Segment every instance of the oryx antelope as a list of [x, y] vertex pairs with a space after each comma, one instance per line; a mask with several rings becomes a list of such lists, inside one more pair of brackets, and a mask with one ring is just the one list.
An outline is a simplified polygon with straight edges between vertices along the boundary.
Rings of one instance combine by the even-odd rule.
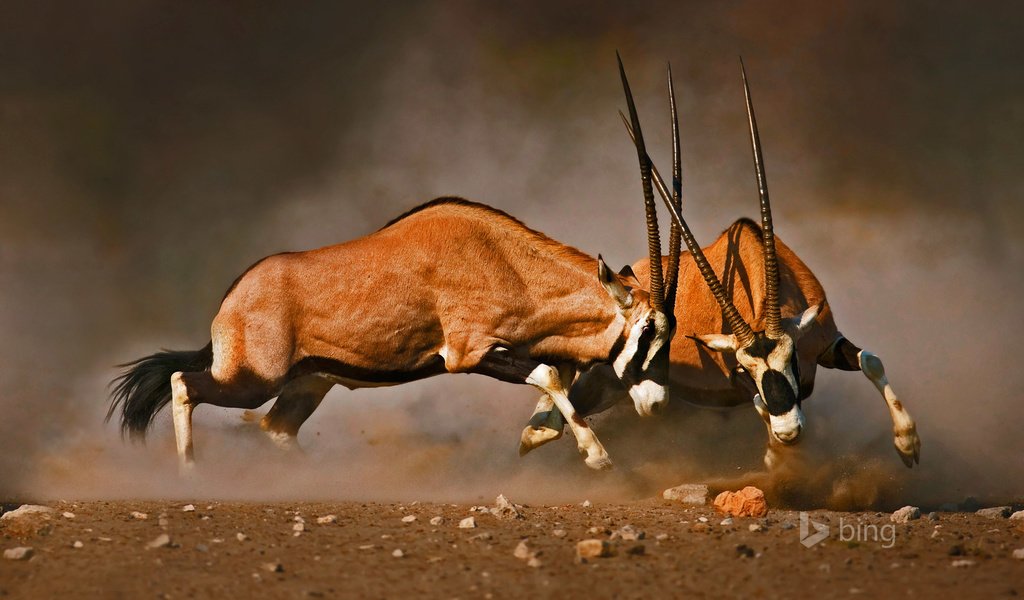
[[[669, 94], [673, 136], [673, 189], [671, 193], [652, 164], [655, 183], [691, 254], [679, 264], [678, 280], [681, 291], [675, 302], [679, 317], [670, 356], [670, 383], [675, 398], [701, 406], [736, 407], [751, 401], [769, 429], [769, 446], [764, 460], [769, 469], [779, 463], [781, 446], [796, 443], [805, 423], [800, 403], [812, 393], [817, 366], [863, 372], [883, 396], [892, 419], [895, 448], [908, 468], [919, 461], [920, 443], [914, 422], [888, 382], [882, 361], [873, 353], [858, 348], [838, 331], [822, 285], [800, 258], [775, 235], [759, 136], [746, 75], [740, 62], [761, 213], [761, 226], [747, 219], [737, 220], [704, 250], [696, 242], [679, 210], [679, 136], [670, 69]], [[571, 401], [582, 414], [592, 414], [610, 407], [621, 395], [621, 389], [603, 368], [598, 367], [583, 375], [570, 391]], [[541, 402], [522, 438], [521, 454], [562, 434], [562, 423], [549, 402]], [[625, 123], [640, 156], [647, 156], [635, 108], [623, 71], [622, 77], [631, 119]], [[670, 256], [653, 262], [646, 258], [632, 266], [642, 286], [653, 268], [672, 268]]]
[[[164, 351], [136, 360], [116, 379], [107, 419], [120, 407], [122, 431], [141, 438], [159, 410], [170, 402], [179, 460], [184, 469], [193, 463], [192, 410], [202, 403], [253, 410], [277, 395], [277, 402], [260, 424], [273, 437], [290, 440], [334, 384], [355, 388], [395, 385], [444, 373], [478, 373], [511, 383], [532, 384], [550, 397], [569, 423], [590, 468], [609, 468], [608, 454], [567, 398], [576, 374], [599, 362], [610, 362], [641, 416], [649, 414], [668, 402], [667, 371], [672, 314], [665, 312], [660, 272], [650, 272], [649, 292], [632, 279], [612, 272], [604, 262], [553, 240], [497, 209], [456, 198], [440, 198], [411, 210], [370, 235], [338, 245], [265, 257], [240, 276], [227, 292], [211, 325], [211, 342], [197, 352]], [[648, 203], [648, 226], [657, 229], [652, 203]], [[652, 256], [660, 258], [660, 248], [652, 246]]]

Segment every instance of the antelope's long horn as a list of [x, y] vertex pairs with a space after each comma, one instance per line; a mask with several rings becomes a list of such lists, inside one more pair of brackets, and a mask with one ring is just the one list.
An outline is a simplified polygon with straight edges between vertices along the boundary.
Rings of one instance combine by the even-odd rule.
[[744, 64], [741, 57], [740, 62], [751, 140], [753, 158], [760, 200], [761, 221], [763, 234], [765, 280], [766, 335], [771, 338], [776, 339], [782, 335], [781, 316], [779, 301], [779, 274], [770, 202], [757, 126]]
[[[682, 214], [681, 195], [680, 138], [678, 120], [671, 65], [668, 64], [668, 91], [670, 106], [672, 126], [673, 144], [672, 198], [678, 214]], [[680, 255], [682, 238], [680, 228], [676, 222], [672, 220], [669, 243], [669, 258], [666, 279], [666, 296], [665, 305], [669, 314], [674, 314], [675, 302], [677, 293]]]
[[[649, 158], [654, 182], [675, 224], [680, 230], [682, 238], [707, 284], [713, 294], [721, 309], [726, 322], [736, 337], [741, 346], [749, 346], [755, 339], [753, 331], [739, 313], [727, 295], [721, 283], [714, 272], [680, 212], [674, 204], [667, 188], [655, 165]], [[620, 112], [620, 116], [631, 139], [636, 140], [633, 130], [625, 116]]]
[[656, 205], [654, 200], [651, 179], [651, 162], [646, 151], [634, 102], [620, 56], [616, 51], [618, 66], [633, 129], [636, 133], [633, 140], [637, 150], [640, 167], [646, 215], [646, 222], [648, 238], [648, 246], [650, 258], [650, 293], [652, 307], [656, 310], [664, 312], [664, 291], [662, 271], [660, 236], [657, 219]]

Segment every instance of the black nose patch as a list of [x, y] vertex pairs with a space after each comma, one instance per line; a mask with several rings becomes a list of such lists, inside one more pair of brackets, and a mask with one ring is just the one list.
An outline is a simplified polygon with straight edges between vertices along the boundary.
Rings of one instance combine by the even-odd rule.
[[763, 393], [763, 398], [771, 415], [779, 416], [789, 412], [796, 404], [797, 398], [786, 377], [780, 371], [768, 370], [763, 373], [761, 381], [761, 389]]

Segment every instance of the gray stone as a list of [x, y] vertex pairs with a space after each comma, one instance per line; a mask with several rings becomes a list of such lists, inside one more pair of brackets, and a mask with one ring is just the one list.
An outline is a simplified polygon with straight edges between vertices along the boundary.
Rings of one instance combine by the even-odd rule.
[[997, 519], [1003, 519], [1011, 516], [1012, 508], [1008, 506], [999, 506], [997, 507], [983, 508], [976, 512], [977, 515]]
[[663, 495], [664, 499], [691, 505], [704, 505], [708, 503], [709, 499], [709, 491], [708, 486], [701, 484], [684, 484], [664, 490]]
[[475, 517], [468, 517], [461, 520], [458, 527], [461, 528], [467, 529], [476, 527]]
[[904, 506], [896, 511], [890, 516], [890, 520], [895, 523], [908, 523], [909, 521], [919, 519], [921, 516], [921, 512], [919, 508], [914, 506]]
[[155, 549], [160, 548], [167, 547], [171, 545], [171, 540], [168, 534], [165, 533], [158, 536], [145, 545], [147, 549]]
[[29, 516], [37, 516], [44, 515], [48, 516], [55, 511], [54, 509], [46, 506], [25, 504], [14, 510], [9, 511], [0, 516], [0, 521], [5, 521], [17, 519]]
[[522, 506], [513, 503], [503, 494], [499, 494], [496, 499], [495, 506], [488, 511], [493, 515], [502, 519], [524, 519], [525, 517], [522, 512]]
[[34, 549], [30, 547], [13, 547], [15, 548], [6, 549], [3, 554], [5, 559], [18, 561], [29, 560], [34, 554]]

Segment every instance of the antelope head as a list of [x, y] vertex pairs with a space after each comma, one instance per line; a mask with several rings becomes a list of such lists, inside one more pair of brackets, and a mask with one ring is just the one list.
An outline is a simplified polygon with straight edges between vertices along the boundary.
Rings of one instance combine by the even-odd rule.
[[[779, 293], [779, 272], [770, 204], [758, 131], [745, 71], [741, 62], [741, 68], [761, 212], [765, 291], [764, 297], [765, 327], [763, 331], [754, 331], [738, 312], [707, 260], [680, 213], [678, 200], [670, 197], [665, 185], [654, 169], [655, 183], [698, 268], [721, 308], [729, 333], [712, 333], [688, 336], [710, 350], [734, 354], [743, 376], [751, 378], [768, 413], [773, 436], [784, 445], [796, 442], [805, 423], [800, 406], [799, 385], [799, 369], [796, 349], [798, 341], [815, 321], [821, 306], [808, 307], [799, 317], [785, 319], [781, 317]], [[640, 149], [638, 123], [627, 123], [627, 129]], [[677, 149], [679, 144], [678, 128], [673, 126], [674, 143]], [[669, 70], [669, 89], [672, 96], [671, 70]]]
[[[670, 341], [675, 332], [674, 308], [675, 304], [679, 256], [681, 248], [680, 236], [677, 225], [673, 224], [670, 239], [670, 259], [667, 280], [663, 273], [660, 235], [652, 184], [652, 165], [646, 152], [631, 91], [620, 59], [619, 70], [634, 129], [638, 132], [636, 144], [640, 166], [651, 267], [649, 293], [642, 290], [628, 265], [616, 277], [599, 258], [599, 277], [606, 290], [618, 303], [626, 322], [623, 333], [612, 352], [612, 367], [627, 389], [640, 416], [648, 416], [665, 405], [669, 399], [668, 381]], [[678, 146], [673, 163], [678, 173]]]

